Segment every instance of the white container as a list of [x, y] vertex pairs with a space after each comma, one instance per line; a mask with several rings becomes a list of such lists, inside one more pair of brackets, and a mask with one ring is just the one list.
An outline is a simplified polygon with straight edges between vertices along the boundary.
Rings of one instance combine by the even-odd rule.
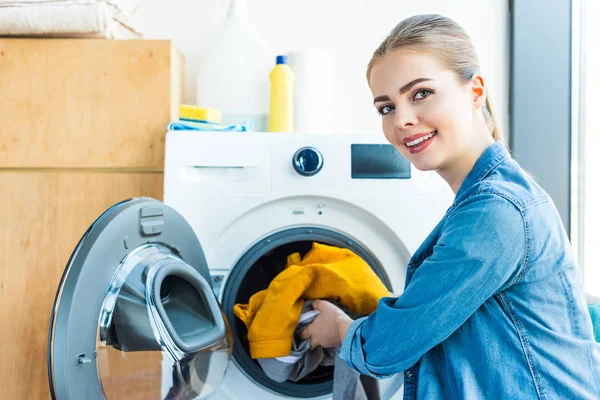
[[200, 66], [197, 81], [196, 105], [203, 107], [212, 107], [222, 111], [222, 123], [227, 125], [243, 123], [251, 119], [255, 131], [266, 131], [268, 126], [269, 100], [269, 74], [272, 67], [272, 53], [267, 43], [249, 19], [245, 0], [231, 0], [230, 7], [226, 18], [216, 30], [210, 44], [210, 48], [206, 53]]
[[313, 48], [295, 50], [288, 53], [288, 62], [295, 76], [294, 89], [294, 132], [303, 133], [333, 133], [332, 107], [333, 109], [334, 59], [330, 50]]

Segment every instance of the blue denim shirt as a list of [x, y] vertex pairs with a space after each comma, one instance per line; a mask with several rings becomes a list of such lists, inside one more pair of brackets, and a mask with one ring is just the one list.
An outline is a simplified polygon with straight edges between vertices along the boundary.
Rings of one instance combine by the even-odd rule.
[[455, 199], [443, 218], [409, 260], [405, 289], [400, 296], [383, 298], [374, 314], [353, 322], [346, 335], [339, 356], [362, 374], [382, 378], [404, 371], [404, 399], [600, 399], [600, 344], [594, 341], [591, 319], [587, 309], [580, 271], [573, 258], [569, 242], [558, 213], [548, 194], [523, 171], [500, 142], [495, 142], [482, 154], [456, 194]]

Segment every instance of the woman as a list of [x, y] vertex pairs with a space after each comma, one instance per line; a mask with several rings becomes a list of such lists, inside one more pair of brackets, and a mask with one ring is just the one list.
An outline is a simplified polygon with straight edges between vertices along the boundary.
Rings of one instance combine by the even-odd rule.
[[340, 357], [361, 373], [380, 378], [404, 372], [404, 399], [600, 399], [600, 344], [594, 342], [590, 316], [587, 311], [582, 281], [558, 213], [549, 196], [513, 160], [505, 148], [491, 108], [473, 44], [467, 34], [453, 21], [437, 15], [421, 15], [401, 21], [376, 51], [367, 69], [367, 77], [387, 140], [419, 170], [436, 170], [455, 192], [455, 200], [444, 217], [410, 259], [404, 292], [398, 297], [383, 298], [373, 315], [353, 321], [331, 303], [321, 300], [313, 303], [321, 314], [302, 333], [303, 338], [311, 337], [311, 346], [340, 347]]

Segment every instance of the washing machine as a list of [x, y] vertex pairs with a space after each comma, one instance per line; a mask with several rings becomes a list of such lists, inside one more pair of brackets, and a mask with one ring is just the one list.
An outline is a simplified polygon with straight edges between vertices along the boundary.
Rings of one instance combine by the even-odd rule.
[[[166, 138], [163, 202], [148, 198], [125, 199], [102, 213], [76, 245], [57, 290], [48, 339], [48, 374], [53, 399], [189, 399], [204, 398], [233, 399], [330, 398], [333, 385], [333, 367], [320, 367], [298, 382], [276, 382], [267, 377], [256, 361], [250, 358], [245, 325], [233, 315], [233, 305], [246, 302], [255, 293], [268, 287], [271, 280], [284, 269], [287, 256], [295, 252], [306, 253], [315, 242], [348, 248], [365, 260], [395, 296], [403, 292], [407, 261], [450, 206], [454, 196], [446, 183], [435, 173], [418, 171], [380, 135], [303, 134], [291, 133], [169, 131]], [[402, 398], [403, 375], [398, 375], [378, 381], [382, 399]]]

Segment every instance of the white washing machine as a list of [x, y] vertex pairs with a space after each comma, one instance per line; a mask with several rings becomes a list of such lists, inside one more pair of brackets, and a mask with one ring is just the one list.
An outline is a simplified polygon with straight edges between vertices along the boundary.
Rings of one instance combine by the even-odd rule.
[[[247, 302], [251, 295], [264, 288], [284, 268], [287, 255], [294, 252], [306, 253], [314, 242], [349, 248], [365, 260], [394, 294], [402, 293], [408, 259], [450, 206], [454, 196], [445, 182], [435, 173], [417, 171], [380, 135], [320, 135], [279, 133], [174, 131], [167, 133], [164, 184], [164, 202], [145, 198], [129, 199], [110, 208], [91, 226], [75, 249], [58, 288], [49, 334], [49, 381], [54, 399], [148, 398], [187, 399], [211, 397], [229, 399], [331, 398], [333, 368], [321, 367], [299, 382], [276, 383], [265, 375], [257, 362], [249, 357], [244, 324], [233, 315], [233, 304]], [[381, 399], [401, 398], [403, 375], [379, 381]]]

